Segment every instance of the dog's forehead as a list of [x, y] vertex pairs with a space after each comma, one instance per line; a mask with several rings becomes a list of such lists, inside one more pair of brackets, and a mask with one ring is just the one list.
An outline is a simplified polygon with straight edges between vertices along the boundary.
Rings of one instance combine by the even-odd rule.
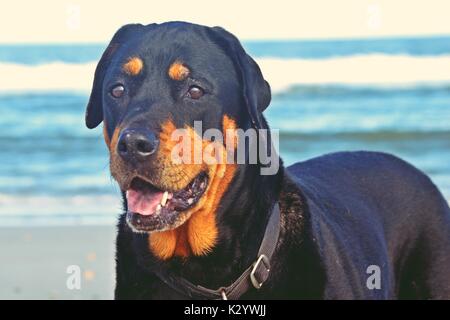
[[211, 40], [205, 32], [201, 29], [193, 27], [183, 27], [183, 25], [176, 25], [169, 28], [165, 26], [156, 27], [138, 35], [134, 38], [128, 41], [117, 58], [117, 62], [121, 71], [131, 75], [138, 75], [144, 70], [152, 74], [170, 74], [170, 68], [177, 64], [185, 66], [187, 70], [179, 69], [179, 70], [204, 76], [221, 76], [226, 75], [230, 76], [234, 75], [234, 66], [231, 58], [225, 53], [223, 49]]

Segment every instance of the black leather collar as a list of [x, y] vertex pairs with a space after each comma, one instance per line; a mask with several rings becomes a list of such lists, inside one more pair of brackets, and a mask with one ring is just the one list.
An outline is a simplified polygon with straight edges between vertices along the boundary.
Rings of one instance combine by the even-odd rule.
[[215, 299], [232, 300], [239, 299], [245, 293], [252, 288], [259, 289], [263, 286], [264, 282], [269, 278], [271, 262], [278, 241], [280, 230], [280, 209], [277, 202], [273, 207], [265, 232], [264, 237], [262, 241], [256, 258], [253, 264], [244, 271], [239, 278], [234, 281], [231, 285], [214, 290], [197, 285], [195, 285], [183, 278], [175, 275], [160, 271], [155, 273], [161, 280], [173, 289], [185, 296], [192, 299]]

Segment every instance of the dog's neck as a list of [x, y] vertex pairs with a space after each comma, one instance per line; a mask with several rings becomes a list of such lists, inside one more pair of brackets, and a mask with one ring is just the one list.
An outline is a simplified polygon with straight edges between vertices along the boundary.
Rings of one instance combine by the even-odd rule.
[[237, 177], [235, 183], [230, 191], [223, 200], [224, 206], [224, 210], [218, 213], [218, 223], [220, 231], [220, 236], [219, 243], [224, 243], [223, 248], [217, 249], [223, 251], [223, 257], [224, 261], [238, 261], [243, 264], [241, 267], [247, 267], [247, 264], [251, 264], [256, 256], [265, 232], [271, 210], [274, 204], [278, 199], [281, 188], [283, 176], [283, 169], [281, 169], [277, 175], [267, 176], [260, 175], [259, 168], [255, 166], [251, 168], [247, 168], [245, 172]]

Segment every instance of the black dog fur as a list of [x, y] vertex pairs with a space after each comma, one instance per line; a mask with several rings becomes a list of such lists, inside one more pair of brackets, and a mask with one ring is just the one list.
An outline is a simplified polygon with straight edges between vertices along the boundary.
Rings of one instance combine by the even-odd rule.
[[[277, 200], [281, 209], [281, 232], [274, 258], [269, 279], [260, 290], [251, 289], [241, 298], [248, 299], [381, 299], [416, 298], [450, 299], [450, 211], [447, 202], [427, 176], [402, 160], [387, 154], [371, 152], [343, 152], [323, 156], [285, 168], [281, 165], [277, 175], [260, 176], [260, 165], [241, 165], [221, 202], [216, 215], [220, 239], [210, 254], [202, 256], [192, 256], [186, 259], [174, 258], [164, 261], [155, 258], [148, 248], [146, 234], [133, 233], [125, 221], [125, 213], [121, 217], [118, 225], [115, 298], [120, 299], [181, 299], [186, 298], [162, 282], [153, 271], [160, 269], [167, 270], [192, 282], [213, 289], [229, 285], [254, 261], [266, 227], [270, 209]], [[246, 54], [235, 37], [220, 28], [211, 28], [179, 22], [157, 25], [127, 25], [117, 32], [98, 65], [86, 116], [87, 127], [94, 128], [104, 120], [109, 140], [117, 127], [139, 122], [155, 131], [160, 130], [158, 125], [170, 115], [178, 126], [202, 119], [204, 128], [219, 128], [224, 113], [236, 119], [240, 128], [268, 128], [262, 112], [270, 103], [270, 88], [263, 78], [256, 63]], [[171, 61], [181, 57], [194, 70], [201, 70], [200, 76], [212, 88], [204, 100], [193, 103], [180, 98], [179, 93], [185, 89], [167, 79], [166, 70]], [[123, 59], [136, 54], [145, 57], [145, 74], [131, 79], [118, 72]], [[118, 81], [128, 83], [127, 97], [119, 102], [111, 100], [107, 92], [111, 85]], [[378, 265], [381, 271], [381, 289], [369, 289], [366, 284], [370, 275], [366, 272], [369, 265]], [[124, 212], [128, 205], [124, 196]]]

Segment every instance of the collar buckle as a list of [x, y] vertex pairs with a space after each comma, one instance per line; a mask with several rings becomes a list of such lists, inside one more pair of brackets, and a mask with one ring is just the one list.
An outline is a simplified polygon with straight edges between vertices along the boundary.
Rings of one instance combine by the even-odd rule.
[[[270, 262], [267, 256], [263, 254], [261, 254], [258, 258], [256, 262], [254, 264], [252, 270], [250, 274], [250, 279], [253, 285], [256, 289], [260, 289], [264, 283], [267, 279], [270, 271]], [[257, 276], [262, 278], [257, 280]]]

